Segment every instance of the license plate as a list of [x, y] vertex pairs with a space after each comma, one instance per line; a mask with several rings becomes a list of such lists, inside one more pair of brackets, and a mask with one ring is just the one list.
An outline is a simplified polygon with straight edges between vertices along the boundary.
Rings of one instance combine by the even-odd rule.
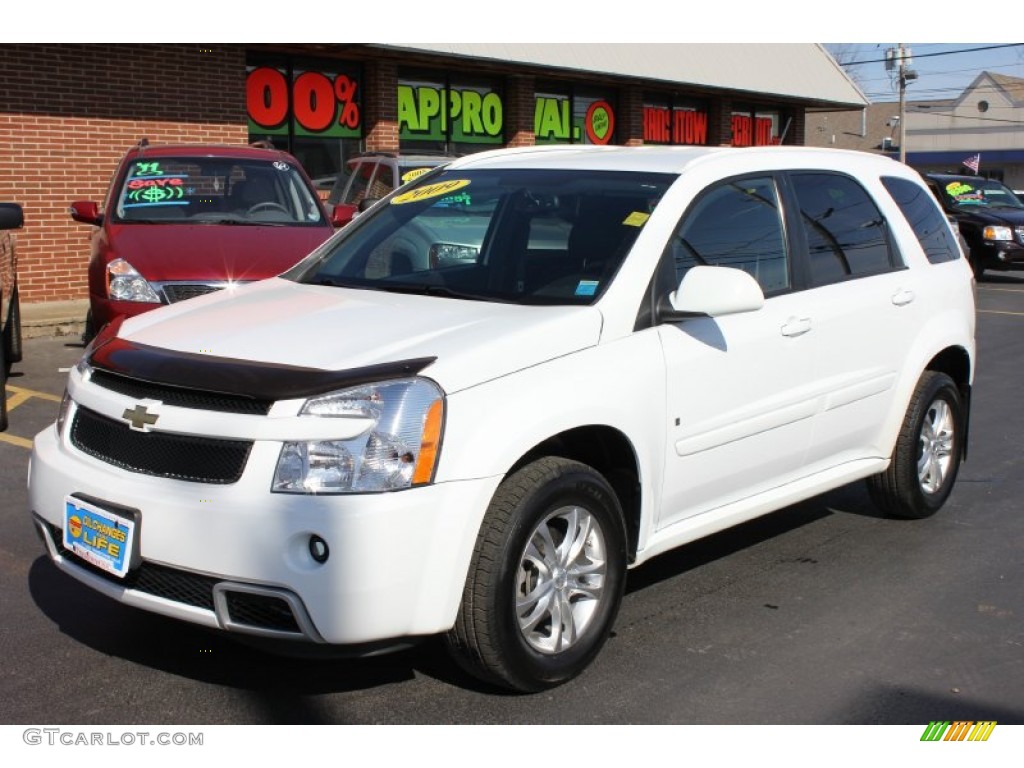
[[64, 530], [64, 547], [92, 565], [121, 578], [125, 576], [130, 566], [132, 549], [136, 528], [135, 520], [122, 516], [81, 499], [69, 496], [65, 499]]

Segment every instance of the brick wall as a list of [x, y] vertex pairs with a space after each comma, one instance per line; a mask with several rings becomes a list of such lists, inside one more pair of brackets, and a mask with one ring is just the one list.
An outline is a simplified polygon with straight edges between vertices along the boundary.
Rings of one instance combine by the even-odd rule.
[[71, 44], [53, 45], [8, 44], [0, 47], [0, 200], [21, 203], [25, 212], [26, 227], [18, 232], [19, 282], [23, 303], [86, 298], [87, 290], [86, 270], [93, 227], [72, 222], [67, 213], [68, 203], [79, 198], [102, 201], [115, 166], [124, 151], [145, 135], [153, 143], [186, 142], [247, 142], [245, 103], [245, 55], [243, 46]]
[[365, 67], [367, 81], [363, 96], [364, 102], [365, 151], [380, 151], [397, 152], [399, 148], [398, 109], [397, 90], [398, 79], [396, 63], [389, 61], [369, 62]]

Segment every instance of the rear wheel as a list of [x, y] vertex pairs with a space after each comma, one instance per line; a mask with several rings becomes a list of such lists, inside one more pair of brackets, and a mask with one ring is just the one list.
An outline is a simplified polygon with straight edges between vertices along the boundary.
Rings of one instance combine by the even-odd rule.
[[15, 282], [8, 306], [6, 322], [3, 331], [4, 363], [5, 371], [9, 374], [13, 364], [22, 360], [22, 333], [18, 287]]
[[462, 667], [478, 678], [518, 691], [529, 692], [557, 686], [575, 677], [595, 658], [606, 639], [618, 610], [624, 586], [626, 561], [625, 530], [618, 500], [608, 482], [592, 468], [571, 460], [548, 456], [529, 464], [508, 477], [498, 489], [487, 512], [475, 548], [457, 621], [447, 638], [449, 649]]
[[963, 406], [959, 390], [951, 378], [940, 372], [926, 371], [920, 380], [912, 397], [887, 471], [868, 479], [868, 488], [873, 501], [885, 513], [895, 517], [910, 518], [924, 518], [937, 512], [949, 496], [957, 475], [962, 455]]

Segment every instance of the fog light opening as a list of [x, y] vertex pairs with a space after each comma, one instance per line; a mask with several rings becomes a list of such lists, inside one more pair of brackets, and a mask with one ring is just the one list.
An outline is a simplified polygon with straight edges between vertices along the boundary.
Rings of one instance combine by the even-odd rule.
[[319, 564], [325, 563], [329, 557], [330, 552], [328, 544], [324, 539], [317, 535], [312, 535], [309, 540], [308, 547], [311, 557]]

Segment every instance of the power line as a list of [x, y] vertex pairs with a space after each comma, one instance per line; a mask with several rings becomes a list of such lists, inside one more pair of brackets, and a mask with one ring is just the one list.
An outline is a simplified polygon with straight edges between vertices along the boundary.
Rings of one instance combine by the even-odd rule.
[[[926, 58], [951, 55], [974, 52], [997, 49], [1016, 47], [1024, 45], [1024, 43], [1015, 43], [1011, 44], [1000, 44], [961, 49], [949, 51], [920, 54], [914, 56], [913, 58]], [[869, 59], [858, 61], [844, 62], [841, 66], [855, 66], [864, 64], [881, 63], [885, 63], [888, 59], [883, 58], [879, 59]]]

